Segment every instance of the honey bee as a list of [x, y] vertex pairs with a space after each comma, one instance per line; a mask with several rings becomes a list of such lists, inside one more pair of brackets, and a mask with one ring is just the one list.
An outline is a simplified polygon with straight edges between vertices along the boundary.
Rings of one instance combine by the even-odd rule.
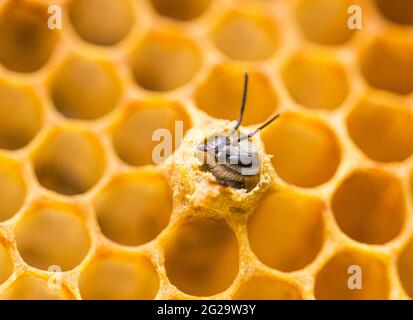
[[246, 72], [244, 76], [244, 85], [243, 92], [240, 115], [235, 125], [229, 134], [223, 134], [207, 137], [204, 142], [197, 147], [203, 153], [204, 167], [205, 170], [211, 172], [220, 184], [237, 189], [245, 189], [249, 190], [253, 189], [259, 180], [260, 174], [260, 156], [259, 151], [253, 143], [251, 139], [254, 135], [267, 126], [280, 116], [280, 114], [275, 115], [266, 121], [252, 132], [239, 136], [237, 132], [242, 122], [244, 114], [248, 88], [248, 73]]

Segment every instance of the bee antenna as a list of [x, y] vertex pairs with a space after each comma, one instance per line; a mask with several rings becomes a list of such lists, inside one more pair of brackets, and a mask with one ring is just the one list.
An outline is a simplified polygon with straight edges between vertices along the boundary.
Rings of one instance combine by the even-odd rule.
[[253, 131], [247, 134], [243, 135], [238, 138], [238, 142], [239, 142], [245, 139], [253, 136], [261, 130], [268, 126], [270, 124], [275, 120], [280, 117], [280, 114], [276, 114], [276, 115], [272, 117], [265, 122]]
[[240, 126], [242, 122], [243, 117], [246, 103], [248, 87], [248, 81], [249, 77], [248, 72], [245, 72], [244, 75], [244, 84], [242, 100], [241, 107], [240, 115], [238, 120], [236, 124], [232, 130], [231, 135], [236, 132], [236, 131]]

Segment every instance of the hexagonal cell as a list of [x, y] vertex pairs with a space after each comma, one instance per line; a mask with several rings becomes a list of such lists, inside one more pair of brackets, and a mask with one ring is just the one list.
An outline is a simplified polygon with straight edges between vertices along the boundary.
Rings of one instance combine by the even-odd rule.
[[134, 299], [145, 300], [152, 299], [156, 296], [159, 286], [159, 278], [150, 260], [143, 256], [120, 254], [103, 254], [93, 259], [82, 272], [79, 279], [79, 287], [82, 298], [92, 300], [136, 300]]
[[[345, 250], [338, 253], [330, 259], [318, 273], [316, 276], [315, 289], [315, 295], [316, 299], [325, 300], [379, 300], [388, 299], [389, 289], [389, 284], [386, 272], [386, 266], [382, 261], [371, 255], [356, 251], [350, 250]], [[360, 274], [360, 283], [356, 280]], [[356, 287], [361, 283], [361, 288]]]
[[0, 222], [8, 219], [12, 217], [21, 207], [26, 197], [27, 192], [26, 185], [21, 168], [15, 161], [9, 158], [4, 157], [0, 157], [0, 201], [1, 205], [0, 210]]
[[65, 286], [59, 289], [51, 288], [48, 283], [48, 280], [34, 276], [30, 275], [24, 275], [17, 278], [0, 296], [0, 300], [70, 300], [74, 299], [73, 295], [70, 292]]
[[151, 2], [156, 11], [161, 15], [178, 20], [185, 21], [191, 20], [196, 18], [203, 14], [208, 8], [212, 0], [151, 0]]
[[242, 284], [232, 298], [234, 300], [300, 300], [302, 299], [298, 289], [289, 283], [283, 280], [264, 276], [255, 276]]
[[413, 90], [413, 42], [406, 36], [395, 34], [389, 34], [386, 36], [380, 36], [376, 38], [362, 50], [359, 59], [360, 68], [362, 73], [370, 85], [375, 88], [385, 90], [404, 95], [411, 93]]
[[277, 47], [279, 40], [278, 28], [271, 16], [257, 10], [250, 10], [236, 11], [234, 10], [227, 13], [215, 27], [212, 32], [212, 38], [218, 48], [230, 58], [242, 60], [261, 60], [270, 58], [274, 53]]
[[24, 147], [30, 142], [41, 128], [43, 121], [43, 115], [41, 103], [38, 98], [32, 90], [28, 88], [19, 86], [2, 80], [0, 80], [0, 119], [2, 119], [0, 125], [0, 148], [14, 150]]
[[409, 25], [413, 24], [413, 2], [409, 0], [394, 0], [390, 1], [382, 0], [375, 0], [376, 5], [382, 15], [386, 18], [395, 23], [405, 25]]
[[[244, 73], [246, 69], [242, 65], [228, 64], [222, 64], [214, 67], [208, 76], [200, 86], [196, 89], [195, 98], [198, 107], [208, 113], [213, 117], [223, 119], [234, 120], [239, 117], [240, 107], [242, 99], [244, 80]], [[258, 123], [267, 119], [275, 110], [278, 104], [278, 98], [267, 76], [256, 70], [249, 70], [249, 85], [245, 112], [244, 116], [243, 125], [249, 125]]]
[[398, 235], [404, 222], [405, 216], [405, 208], [404, 204], [405, 200], [401, 182], [393, 175], [377, 169], [365, 169], [355, 171], [346, 178], [335, 191], [332, 200], [332, 208], [337, 222], [340, 228], [350, 237], [358, 241], [371, 244], [382, 244], [391, 240]]
[[90, 120], [103, 116], [112, 110], [118, 102], [122, 93], [122, 87], [117, 75], [116, 71], [112, 65], [103, 61], [95, 61], [79, 57], [75, 57], [70, 59], [63, 64], [51, 80], [50, 89], [52, 98], [57, 110], [65, 116], [71, 118]]
[[410, 239], [406, 246], [401, 253], [398, 259], [397, 264], [399, 275], [399, 277], [404, 289], [409, 295], [413, 299], [413, 276], [412, 272], [413, 266], [413, 239]]
[[99, 224], [102, 231], [108, 238], [116, 242], [126, 245], [139, 245], [152, 240], [165, 228], [168, 223], [172, 209], [172, 191], [165, 176], [161, 173], [157, 171], [144, 171], [118, 175], [111, 180], [98, 195], [95, 201], [95, 208]]
[[0, 284], [1, 284], [6, 281], [13, 272], [14, 267], [11, 258], [10, 254], [7, 249], [1, 241], [0, 243]]
[[104, 172], [106, 163], [103, 149], [99, 141], [94, 135], [87, 131], [82, 131], [69, 129], [55, 128], [49, 134], [32, 156], [34, 164], [35, 173], [41, 185], [56, 192], [67, 195], [74, 195], [83, 193], [87, 191], [96, 184]]
[[130, 57], [130, 63], [136, 83], [145, 89], [155, 91], [166, 91], [175, 89], [187, 83], [195, 74], [199, 68], [202, 62], [200, 50], [191, 39], [182, 34], [179, 30], [171, 29], [171, 30], [160, 32], [150, 32], [137, 47]]
[[334, 174], [340, 162], [341, 154], [337, 139], [332, 131], [322, 121], [304, 116], [297, 113], [286, 112], [273, 124], [263, 130], [262, 136], [266, 149], [267, 153], [274, 155], [271, 161], [280, 177], [287, 182], [302, 187], [314, 187], [328, 181]]
[[326, 55], [320, 55], [320, 53], [308, 53], [297, 53], [292, 56], [283, 67], [281, 74], [284, 82], [291, 96], [296, 102], [309, 108], [320, 109], [335, 109], [341, 105], [349, 92], [349, 87], [348, 78], [344, 67], [341, 63]]
[[43, 270], [47, 270], [53, 265], [59, 266], [62, 271], [73, 269], [78, 265], [86, 255], [89, 249], [91, 241], [86, 226], [86, 222], [83, 217], [84, 213], [77, 207], [68, 204], [42, 201], [35, 203], [31, 206], [17, 225], [15, 231], [17, 247], [23, 259], [30, 265]]
[[[171, 141], [167, 140], [162, 141], [168, 146], [161, 155], [166, 158], [180, 145], [182, 139], [181, 132], [186, 132], [191, 126], [191, 120], [184, 107], [177, 102], [172, 101], [159, 98], [154, 98], [150, 100], [140, 101], [135, 101], [129, 104], [122, 115], [113, 128], [112, 133], [113, 142], [115, 150], [120, 158], [128, 164], [136, 166], [152, 164], [157, 164], [159, 159], [153, 158], [153, 153], [155, 148], [161, 143], [152, 137], [158, 129], [170, 134]], [[168, 149], [171, 145], [171, 150]]]
[[182, 291], [189, 294], [197, 296], [207, 296], [219, 293], [228, 288], [238, 273], [238, 244], [234, 233], [225, 221], [211, 218], [187, 218], [176, 227], [164, 242], [165, 252], [165, 266], [167, 275], [172, 284]]
[[322, 214], [324, 207], [321, 201], [315, 198], [311, 198], [289, 190], [285, 190], [275, 192], [264, 198], [250, 218], [248, 222], [248, 233], [250, 245], [253, 251], [262, 262], [269, 266], [286, 272], [301, 269], [311, 262], [315, 257], [321, 248], [323, 241], [323, 227]]
[[84, 40], [93, 44], [105, 46], [111, 46], [116, 44], [126, 37], [133, 25], [135, 20], [134, 9], [129, 0], [75, 0], [70, 2], [68, 7], [69, 17], [74, 28], [78, 35]]
[[408, 107], [404, 102], [397, 100], [387, 100], [380, 97], [365, 97], [355, 106], [348, 116], [347, 121], [347, 128], [350, 135], [355, 144], [370, 158], [378, 161], [385, 162], [402, 161], [409, 157], [413, 151], [413, 116]]
[[339, 45], [344, 43], [351, 38], [355, 31], [349, 28], [347, 23], [349, 18], [348, 9], [351, 5], [355, 4], [354, 1], [348, 0], [337, 0], [333, 1], [329, 0], [301, 0], [297, 6], [296, 11], [296, 18], [299, 26], [302, 32], [307, 39], [313, 42], [326, 45]]
[[53, 52], [54, 48], [59, 32], [48, 28], [47, 19], [48, 21], [47, 7], [31, 4], [27, 2], [15, 1], [9, 1], [4, 10], [0, 15], [0, 63], [10, 70], [24, 73], [36, 71], [46, 64]]

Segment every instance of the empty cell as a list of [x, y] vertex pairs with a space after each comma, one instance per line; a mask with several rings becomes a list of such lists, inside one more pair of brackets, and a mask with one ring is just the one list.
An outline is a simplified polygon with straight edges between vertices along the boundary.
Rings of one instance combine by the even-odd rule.
[[185, 21], [191, 20], [196, 18], [203, 14], [209, 7], [211, 0], [151, 0], [152, 5], [159, 14], [173, 19]]
[[58, 69], [51, 82], [50, 87], [50, 93], [56, 108], [60, 113], [69, 118], [89, 120], [98, 118], [110, 112], [117, 104], [120, 98], [122, 91], [121, 84], [117, 76], [116, 71], [112, 65], [105, 62], [95, 61], [78, 57], [67, 61]]
[[403, 161], [410, 156], [413, 150], [413, 116], [409, 109], [409, 107], [399, 100], [389, 101], [379, 97], [365, 97], [356, 105], [350, 113], [347, 119], [347, 126], [349, 134], [354, 142], [366, 155], [372, 159], [383, 162]]
[[30, 142], [41, 128], [43, 121], [42, 105], [35, 93], [31, 89], [0, 80], [0, 148], [14, 150], [24, 147]]
[[40, 184], [46, 188], [65, 195], [74, 195], [83, 193], [87, 191], [96, 184], [101, 177], [104, 171], [106, 162], [104, 152], [97, 137], [86, 131], [71, 130], [67, 129], [55, 128], [47, 136], [43, 142], [34, 152], [32, 157], [35, 173]]
[[389, 284], [386, 267], [382, 261], [372, 255], [352, 250], [346, 250], [338, 253], [330, 259], [318, 273], [315, 280], [315, 298], [321, 300], [381, 300], [388, 299], [389, 288]]
[[389, 34], [386, 36], [381, 36], [374, 39], [360, 52], [359, 62], [361, 71], [369, 84], [373, 87], [378, 89], [390, 91], [402, 95], [407, 95], [413, 91], [413, 42], [406, 36], [395, 34]]
[[72, 269], [79, 265], [88, 252], [90, 245], [90, 239], [86, 226], [86, 222], [80, 209], [69, 204], [49, 202], [36, 202], [31, 206], [17, 225], [15, 229], [17, 248], [24, 260], [30, 265], [39, 269], [48, 270], [53, 266], [57, 266], [63, 271]]
[[283, 67], [281, 73], [285, 85], [293, 99], [298, 103], [309, 108], [318, 109], [335, 109], [341, 105], [349, 92], [349, 87], [348, 78], [344, 66], [339, 62], [327, 56], [309, 52], [307, 53], [298, 53], [292, 56]]
[[315, 198], [311, 198], [289, 190], [284, 190], [275, 192], [263, 199], [248, 221], [248, 232], [249, 242], [252, 250], [262, 262], [271, 267], [279, 270], [288, 272], [300, 269], [309, 264], [315, 257], [320, 250], [323, 242], [323, 227], [322, 214], [324, 207], [321, 201]]
[[105, 46], [111, 46], [116, 44], [126, 37], [133, 25], [135, 19], [134, 10], [129, 0], [75, 0], [70, 2], [68, 7], [70, 20], [77, 34], [84, 40], [93, 44]]
[[0, 284], [1, 284], [6, 281], [13, 272], [14, 267], [11, 258], [10, 254], [5, 246], [1, 241], [0, 243]]
[[159, 286], [159, 278], [151, 262], [145, 256], [138, 256], [115, 254], [107, 254], [96, 257], [92, 260], [81, 273], [79, 279], [79, 287], [82, 298], [90, 300], [147, 300], [152, 299], [156, 296]]
[[15, 1], [9, 1], [4, 10], [0, 15], [0, 63], [10, 70], [25, 73], [36, 71], [46, 64], [53, 52], [58, 36], [59, 32], [50, 30], [47, 24], [48, 17], [47, 12], [47, 7], [31, 4], [27, 2]]
[[398, 258], [397, 266], [398, 266], [399, 277], [404, 289], [412, 299], [413, 297], [413, 272], [412, 274], [413, 267], [413, 240], [410, 239]]
[[394, 0], [390, 1], [386, 0], [375, 0], [376, 5], [380, 13], [386, 18], [395, 23], [405, 25], [413, 25], [413, 2], [410, 0]]
[[272, 162], [276, 171], [281, 178], [287, 182], [302, 187], [314, 187], [328, 181], [334, 174], [340, 162], [341, 152], [337, 139], [329, 127], [321, 121], [314, 118], [310, 118], [296, 113], [286, 112], [279, 119], [264, 130], [262, 135], [267, 153], [273, 155]]
[[25, 199], [27, 193], [26, 184], [24, 180], [23, 174], [22, 170], [19, 165], [12, 160], [8, 158], [4, 157], [0, 157], [0, 204], [1, 202], [0, 211], [0, 222], [8, 219], [12, 217], [21, 207]]
[[[244, 84], [244, 73], [246, 70], [243, 66], [232, 64], [222, 64], [214, 67], [205, 80], [196, 88], [195, 95], [196, 104], [201, 109], [213, 117], [220, 119], [236, 120], [239, 116]], [[272, 86], [269, 78], [265, 75], [258, 71], [249, 70], [249, 84], [243, 123], [245, 125], [257, 124], [265, 120], [275, 111], [278, 104], [278, 98]]]
[[168, 223], [172, 208], [172, 191], [164, 175], [156, 171], [146, 171], [140, 172], [125, 174], [114, 177], [99, 193], [95, 201], [95, 209], [97, 216], [99, 225], [105, 235], [110, 239], [116, 242], [126, 245], [139, 245], [152, 240], [165, 228]]
[[[125, 162], [131, 165], [138, 166], [158, 163], [159, 158], [165, 158], [180, 145], [183, 135], [191, 126], [191, 120], [189, 116], [182, 105], [176, 102], [159, 98], [155, 98], [150, 100], [131, 102], [113, 128], [112, 133], [112, 137], [115, 150], [120, 158]], [[158, 156], [153, 156], [153, 154], [159, 146], [165, 146], [160, 153], [154, 153]], [[161, 139], [157, 140], [157, 132], [162, 134]]]
[[348, 20], [350, 16], [348, 13], [348, 9], [350, 6], [355, 4], [354, 1], [348, 0], [300, 0], [296, 8], [295, 16], [301, 31], [307, 39], [313, 42], [326, 45], [339, 45], [344, 43], [352, 37], [354, 31], [348, 27]]
[[405, 200], [401, 183], [398, 179], [389, 173], [376, 169], [366, 169], [353, 172], [341, 183], [335, 192], [332, 199], [332, 208], [337, 222], [340, 228], [350, 237], [358, 241], [371, 244], [382, 244], [391, 240], [398, 235], [404, 222], [405, 214]]
[[284, 280], [262, 276], [255, 276], [242, 284], [232, 298], [234, 300], [302, 300], [301, 296], [297, 288]]
[[192, 40], [174, 29], [161, 32], [149, 32], [145, 37], [132, 54], [130, 58], [130, 64], [135, 79], [138, 85], [145, 89], [155, 91], [166, 91], [175, 89], [189, 82], [198, 70], [201, 64], [201, 52]]
[[245, 10], [241, 11], [229, 11], [214, 28], [211, 36], [217, 47], [230, 58], [242, 60], [261, 60], [270, 58], [274, 53], [278, 45], [279, 39], [278, 29], [272, 17], [262, 12], [250, 10]]
[[181, 223], [176, 228], [165, 241], [165, 266], [167, 275], [172, 284], [182, 291], [189, 294], [197, 296], [207, 296], [219, 293], [227, 289], [231, 284], [238, 272], [238, 244], [234, 233], [225, 221], [209, 218], [188, 218]]
[[73, 300], [74, 298], [68, 289], [63, 285], [59, 288], [57, 288], [50, 286], [47, 279], [45, 279], [30, 275], [24, 275], [17, 278], [0, 296], [0, 300]]

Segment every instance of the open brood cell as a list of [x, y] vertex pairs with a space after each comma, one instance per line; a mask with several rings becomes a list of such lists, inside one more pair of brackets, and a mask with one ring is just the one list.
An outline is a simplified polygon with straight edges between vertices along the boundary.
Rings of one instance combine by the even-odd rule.
[[[216, 0], [103, 0], [69, 0], [62, 2], [64, 17], [62, 31], [47, 29], [47, 1], [8, 0], [0, 4], [0, 232], [0, 299], [203, 299], [368, 299], [413, 298], [412, 199], [413, 180], [412, 49], [410, 2], [406, 0], [389, 1], [305, 0], [284, 1]], [[163, 160], [184, 146], [181, 134], [219, 119], [237, 119], [245, 71], [249, 71], [250, 81], [244, 125], [251, 128], [279, 111], [283, 116], [260, 134], [277, 175], [262, 200], [245, 204], [230, 203], [186, 202], [194, 194], [181, 195], [168, 161], [153, 161], [154, 149]], [[363, 10], [363, 30], [350, 30], [347, 26], [348, 6], [359, 3]], [[349, 268], [359, 266], [363, 272], [363, 290], [351, 290], [348, 286]], [[153, 133], [165, 128], [172, 133], [172, 147], [159, 152]], [[216, 192], [228, 195], [223, 190], [207, 184], [198, 186], [196, 191]]]

